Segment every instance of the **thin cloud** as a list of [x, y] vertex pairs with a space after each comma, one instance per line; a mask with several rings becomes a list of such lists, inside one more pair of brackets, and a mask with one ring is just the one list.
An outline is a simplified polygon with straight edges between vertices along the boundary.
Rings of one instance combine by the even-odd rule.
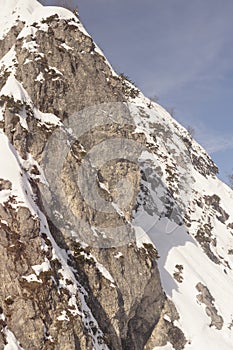
[[208, 135], [203, 141], [206, 149], [209, 154], [213, 154], [218, 152], [233, 149], [233, 137], [229, 138], [229, 135], [223, 136], [217, 135], [219, 136]]
[[165, 22], [153, 41], [156, 43], [153, 49], [154, 61], [154, 68], [150, 66], [148, 69], [147, 78], [143, 88], [147, 91], [156, 87], [159, 94], [171, 93], [173, 88], [176, 90], [201, 79], [203, 75], [207, 75], [213, 79], [225, 74], [233, 65], [233, 59], [226, 60], [226, 56], [233, 58], [232, 39], [233, 24], [232, 19], [229, 15], [227, 8], [221, 13], [215, 13], [210, 19], [207, 13], [200, 15], [198, 13], [199, 8], [197, 7], [190, 21], [190, 13], [191, 7], [185, 13], [181, 12], [180, 14], [174, 10], [173, 24], [167, 28]]
[[209, 154], [213, 154], [222, 151], [226, 151], [232, 149], [233, 149], [233, 138], [232, 134], [229, 134], [225, 133], [220, 135], [213, 131], [207, 130], [207, 127], [204, 125], [201, 126], [199, 123], [199, 127], [195, 127], [195, 134], [197, 139], [207, 151]]

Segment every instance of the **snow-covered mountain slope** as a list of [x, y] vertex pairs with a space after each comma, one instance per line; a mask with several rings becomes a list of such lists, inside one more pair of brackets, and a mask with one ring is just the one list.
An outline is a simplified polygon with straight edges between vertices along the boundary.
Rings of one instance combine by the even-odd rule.
[[[232, 349], [232, 343], [233, 307], [227, 302], [231, 299], [233, 275], [232, 271], [233, 265], [232, 247], [233, 247], [232, 215], [233, 195], [232, 190], [218, 179], [212, 170], [214, 167], [205, 151], [158, 105], [148, 108], [148, 101], [142, 96], [132, 102], [138, 110], [136, 114], [142, 116], [137, 121], [138, 130], [146, 134], [147, 138], [155, 135], [156, 140], [150, 144], [158, 147], [153, 160], [150, 153], [143, 154], [142, 158], [144, 171], [148, 173], [148, 161], [150, 170], [152, 158], [157, 171], [143, 182], [145, 192], [154, 199], [150, 202], [150, 212], [145, 206], [136, 214], [135, 223], [143, 228], [157, 248], [160, 256], [158, 261], [163, 287], [176, 306], [180, 316], [177, 323], [183, 331], [188, 342], [185, 348], [190, 349], [205, 349], [209, 346], [213, 349]], [[167, 216], [165, 202], [166, 189], [173, 193], [174, 203], [171, 211]], [[153, 189], [151, 185], [155, 177], [160, 177], [161, 184]], [[161, 216], [161, 209], [156, 217], [159, 205], [164, 207]], [[165, 132], [158, 134], [158, 124]], [[193, 164], [194, 154], [199, 161]], [[140, 240], [144, 240], [142, 232]]]
[[35, 0], [9, 0], [1, 3], [0, 23], [1, 27], [0, 39], [4, 38], [4, 37], [12, 27], [16, 25], [18, 21], [27, 22], [30, 17], [32, 16], [33, 12], [37, 10], [42, 8], [42, 5], [40, 4]]
[[233, 308], [230, 301], [233, 287], [233, 192], [217, 178], [217, 168], [205, 151], [162, 107], [146, 98], [126, 78], [117, 75], [74, 14], [65, 9], [54, 7], [44, 7], [36, 1], [11, 0], [7, 2], [0, 0], [1, 7], [0, 58], [0, 230], [1, 274], [0, 303], [0, 349], [65, 349], [126, 350], [179, 349], [202, 350], [206, 348], [232, 350]]

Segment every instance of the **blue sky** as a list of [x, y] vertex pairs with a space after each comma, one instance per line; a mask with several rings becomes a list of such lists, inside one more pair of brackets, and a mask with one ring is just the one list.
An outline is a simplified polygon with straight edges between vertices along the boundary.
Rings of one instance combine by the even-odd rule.
[[[123, 72], [130, 77], [147, 96], [158, 95], [159, 103], [168, 108], [174, 108], [174, 117], [185, 126], [192, 125], [195, 129], [195, 137], [208, 151], [220, 169], [220, 177], [226, 181], [228, 175], [233, 169], [233, 28], [233, 0], [227, 0], [124, 0], [74, 0], [65, 2], [72, 5], [78, 4], [81, 19], [90, 34], [102, 49], [117, 72]], [[51, 0], [50, 4], [61, 4], [62, 0]]]

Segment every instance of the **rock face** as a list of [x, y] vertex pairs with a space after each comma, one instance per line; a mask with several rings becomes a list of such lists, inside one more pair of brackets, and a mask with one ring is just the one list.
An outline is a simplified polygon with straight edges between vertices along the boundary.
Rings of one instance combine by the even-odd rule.
[[1, 55], [0, 58], [3, 58], [6, 53], [10, 50], [15, 43], [17, 37], [23, 28], [23, 24], [24, 23], [20, 22], [15, 26], [11, 28], [11, 29], [4, 38], [5, 39], [0, 40], [0, 51]]
[[[122, 247], [119, 259], [115, 257], [118, 252], [117, 248], [100, 249], [88, 247], [82, 247], [80, 243], [63, 236], [51, 222], [42, 226], [40, 214], [33, 215], [28, 208], [22, 207], [12, 195], [1, 206], [1, 265], [2, 287], [1, 292], [2, 312], [5, 316], [2, 331], [2, 344], [7, 342], [7, 329], [12, 330], [23, 349], [92, 349], [93, 345], [97, 349], [142, 349], [159, 320], [166, 298], [162, 289], [156, 261], [156, 251], [151, 245], [149, 254], [146, 248], [138, 249], [134, 241]], [[33, 23], [30, 30], [37, 29], [34, 35], [29, 34], [16, 39], [22, 27], [22, 23], [12, 29], [2, 42], [2, 57], [15, 44], [15, 81], [20, 82], [20, 89], [26, 89], [31, 101], [17, 100], [13, 96], [2, 93], [1, 102], [4, 111], [3, 130], [21, 159], [26, 161], [21, 170], [29, 173], [32, 195], [37, 197], [38, 210], [42, 210], [40, 194], [37, 184], [40, 173], [36, 164], [41, 158], [42, 152], [50, 135], [56, 126], [36, 119], [34, 112], [35, 108], [44, 113], [53, 113], [62, 121], [75, 112], [95, 104], [125, 100], [125, 82], [113, 75], [104, 57], [98, 53], [92, 39], [80, 30], [78, 22], [70, 12], [67, 19], [62, 19], [56, 13], [37, 23]], [[93, 214], [89, 207], [83, 207], [81, 196], [73, 179], [78, 152], [75, 144], [64, 172], [67, 198], [74, 202], [75, 206], [93, 225], [97, 219], [92, 218]], [[127, 176], [137, 178], [133, 186], [139, 188], [140, 173], [122, 161], [112, 164], [112, 171], [102, 169], [110, 188], [117, 177]], [[90, 148], [111, 131], [105, 127], [89, 140], [85, 138], [85, 149]], [[69, 251], [65, 260], [72, 272], [72, 279], [65, 275], [64, 262], [54, 251], [54, 244], [58, 244], [57, 250]], [[121, 219], [116, 212], [101, 219], [109, 223]], [[10, 190], [9, 180], [1, 180], [1, 190]], [[25, 166], [30, 153], [36, 163]], [[101, 272], [105, 265], [113, 283]], [[41, 23], [47, 26], [47, 31], [40, 30]], [[9, 67], [3, 66], [2, 73], [9, 72]], [[22, 117], [26, 120], [27, 128], [22, 124]], [[34, 51], [33, 46], [40, 48]], [[47, 235], [50, 227], [51, 235]], [[59, 158], [59, 153], [53, 155]], [[131, 213], [132, 208], [126, 210]], [[37, 79], [40, 74], [41, 80]]]
[[221, 330], [223, 326], [223, 319], [218, 313], [214, 305], [214, 299], [210, 293], [207, 287], [206, 287], [201, 283], [199, 283], [196, 287], [196, 288], [200, 294], [197, 295], [197, 298], [199, 302], [205, 304], [206, 306], [206, 312], [207, 316], [209, 316], [211, 320], [211, 322], [210, 326], [214, 326], [217, 328], [215, 329]]
[[[220, 186], [216, 176], [217, 168], [201, 147], [161, 107], [145, 98], [125, 77], [116, 75], [107, 61], [75, 16], [65, 9], [45, 8], [37, 4], [25, 20], [16, 22], [0, 42], [0, 90], [0, 144], [2, 151], [0, 169], [0, 251], [1, 255], [0, 316], [0, 349], [109, 350], [148, 350], [168, 344], [178, 350], [191, 345], [194, 350], [201, 349], [190, 336], [200, 332], [189, 325], [185, 311], [187, 301], [205, 322], [205, 317], [196, 299], [191, 299], [197, 285], [202, 294], [198, 299], [208, 307], [208, 314], [219, 332], [224, 330], [224, 322], [230, 322], [230, 315], [220, 303], [221, 293], [214, 290], [207, 277], [204, 285], [200, 282], [205, 276], [195, 272], [195, 260], [208, 264], [209, 272], [227, 283], [226, 294], [232, 289], [232, 255], [228, 254], [232, 239], [232, 216], [226, 203], [233, 200], [230, 190]], [[205, 191], [207, 182], [212, 184], [217, 193]], [[187, 273], [192, 275], [191, 292], [188, 287]], [[215, 332], [213, 338], [222, 339], [222, 334]], [[218, 314], [217, 307], [222, 308], [224, 318]], [[190, 254], [195, 256], [193, 264], [188, 261]], [[178, 291], [186, 297], [183, 305]], [[220, 272], [215, 265], [223, 267], [225, 272]], [[225, 239], [225, 246], [220, 248], [221, 241]], [[221, 230], [221, 238], [216, 234], [216, 230]], [[227, 339], [224, 350], [228, 349]], [[215, 225], [215, 218], [220, 226]]]

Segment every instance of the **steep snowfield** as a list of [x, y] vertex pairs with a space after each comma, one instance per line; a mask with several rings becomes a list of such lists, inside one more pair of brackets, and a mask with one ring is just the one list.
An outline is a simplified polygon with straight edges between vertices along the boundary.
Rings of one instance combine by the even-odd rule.
[[[154, 168], [159, 165], [163, 174], [163, 183], [154, 190], [149, 186], [148, 179], [145, 184], [155, 202], [154, 208], [164, 205], [163, 196], [169, 183], [166, 173], [167, 164], [173, 164], [174, 170], [172, 187], [178, 189], [176, 204], [181, 215], [188, 211], [190, 218], [190, 228], [176, 223], [176, 211], [168, 217], [161, 216], [161, 207], [158, 215], [149, 216], [145, 209], [136, 214], [135, 223], [146, 232], [157, 248], [160, 256], [158, 261], [163, 286], [166, 293], [174, 302], [180, 315], [180, 320], [176, 323], [184, 332], [186, 339], [191, 343], [186, 345], [185, 349], [195, 350], [218, 349], [231, 350], [233, 342], [233, 304], [231, 303], [233, 286], [233, 257], [232, 253], [233, 241], [233, 230], [226, 226], [233, 222], [233, 191], [213, 175], [204, 176], [194, 169], [190, 159], [186, 158], [184, 145], [181, 141], [181, 136], [188, 137], [187, 132], [172, 119], [162, 107], [155, 105], [153, 109], [148, 110], [148, 102], [142, 95], [137, 101], [130, 101], [135, 104], [137, 112], [132, 108], [138, 126], [137, 131], [145, 133], [151, 141], [151, 130], [148, 123], [157, 123], [171, 131], [169, 143], [165, 140], [159, 139], [159, 135], [154, 143], [159, 145], [158, 153], [154, 158]], [[210, 318], [205, 311], [206, 305], [201, 303], [197, 298], [199, 293], [196, 287], [200, 282], [206, 286], [214, 299], [213, 303], [218, 313], [223, 319], [223, 325], [221, 330], [212, 325]], [[195, 238], [198, 228], [205, 224], [211, 225], [211, 234], [212, 250], [219, 260], [219, 264], [212, 261], [203, 251]], [[206, 197], [211, 197], [216, 194], [220, 199], [221, 207], [229, 216], [225, 223], [217, 219], [219, 213], [206, 205], [198, 206], [197, 201]], [[192, 139], [192, 147], [205, 158], [208, 157], [204, 150]], [[153, 159], [150, 154], [144, 154], [141, 161], [146, 161]], [[148, 118], [138, 118], [143, 108]], [[170, 156], [172, 149], [176, 149], [175, 153], [180, 157]], [[164, 154], [168, 155], [165, 162], [160, 162]], [[181, 278], [179, 282], [174, 278], [174, 273]], [[171, 345], [167, 345], [164, 350], [172, 349]], [[140, 242], [143, 242], [143, 234], [141, 230]], [[179, 207], [182, 201], [186, 209]], [[181, 266], [180, 272], [176, 266]], [[145, 243], [148, 236], [145, 234]]]
[[13, 147], [9, 142], [7, 137], [0, 130], [0, 155], [1, 153], [0, 162], [0, 177], [1, 179], [10, 181], [12, 184], [12, 189], [0, 191], [0, 203], [6, 202], [10, 197], [14, 198], [15, 205], [13, 204], [15, 207], [20, 206], [24, 206], [28, 207], [31, 211], [34, 216], [35, 212], [32, 206], [34, 206], [32, 190], [27, 180], [27, 175], [23, 174], [17, 154]]
[[[168, 113], [160, 106], [150, 101], [141, 94], [135, 99], [131, 99], [129, 106], [137, 127], [135, 133], [143, 133], [146, 137], [148, 144], [157, 148], [156, 153], [145, 152], [141, 155], [140, 162], [142, 170], [146, 173], [148, 168], [152, 169], [153, 175], [142, 181], [152, 199], [153, 216], [141, 205], [135, 216], [134, 225], [137, 232], [139, 248], [145, 242], [153, 241], [161, 257], [158, 261], [163, 287], [167, 295], [176, 305], [180, 318], [177, 324], [183, 331], [188, 342], [184, 348], [188, 350], [205, 350], [209, 348], [213, 350], [233, 350], [233, 306], [231, 301], [233, 288], [233, 225], [233, 192], [213, 174], [203, 174], [194, 167], [192, 161], [198, 155], [204, 163], [203, 167], [207, 168], [212, 164], [208, 155]], [[33, 214], [39, 217], [44, 227], [48, 227], [46, 220], [34, 202], [28, 176], [22, 171], [26, 164], [19, 156], [2, 131], [0, 131], [0, 179], [12, 181], [12, 189], [0, 191], [0, 203], [6, 202], [10, 196], [14, 198], [15, 209], [19, 206], [27, 206]], [[56, 14], [62, 19], [69, 19], [86, 35], [88, 35], [75, 16], [65, 9], [50, 7], [44, 7], [34, 0], [9, 0], [3, 2], [0, 17], [0, 38], [4, 37], [12, 26], [19, 20], [27, 22], [18, 37], [22, 38], [35, 33], [36, 29], [31, 27], [32, 23]], [[0, 62], [0, 68], [5, 67], [10, 74], [0, 93], [0, 96], [8, 96], [21, 101], [33, 107], [34, 115], [42, 124], [60, 125], [58, 118], [51, 114], [41, 112], [34, 108], [30, 97], [19, 81], [15, 77], [15, 52], [13, 47]], [[72, 305], [75, 295], [79, 292], [83, 309], [80, 314], [87, 310], [91, 320], [98, 326], [87, 305], [83, 296], [86, 292], [77, 282], [67, 263], [67, 256], [57, 247], [48, 229], [47, 233], [53, 243], [54, 256], [58, 258], [62, 265], [61, 273], [63, 277], [59, 283], [70, 292], [70, 304]], [[213, 310], [206, 310], [207, 305], [201, 301], [199, 287], [200, 283], [206, 287], [213, 299], [209, 300]], [[12, 333], [7, 330], [7, 344], [4, 350], [22, 349]], [[205, 242], [198, 239], [197, 234], [205, 224], [207, 228]], [[103, 265], [98, 264], [100, 272], [113, 283], [112, 277]], [[166, 215], [165, 197], [173, 206], [172, 214]], [[20, 122], [23, 128], [27, 129], [27, 122], [23, 115], [20, 115]], [[100, 349], [95, 336], [93, 335], [94, 350]], [[173, 350], [172, 345], [168, 344], [158, 350]], [[153, 176], [159, 179], [159, 185], [153, 187]], [[217, 327], [211, 320], [213, 311], [217, 320]], [[67, 287], [64, 282], [68, 277], [73, 283]], [[47, 30], [46, 24], [41, 22], [40, 30]], [[34, 162], [30, 154], [28, 156], [28, 166]], [[0, 122], [4, 117], [4, 111], [0, 108]], [[27, 43], [29, 50], [38, 50]], [[67, 317], [64, 309], [61, 319]], [[222, 323], [218, 327], [218, 323], [222, 318]], [[103, 344], [101, 349], [108, 349]], [[33, 278], [37, 278], [36, 270]], [[67, 51], [70, 47], [63, 46]], [[163, 137], [167, 133], [167, 140]]]
[[0, 39], [2, 39], [13, 26], [17, 24], [17, 21], [21, 21], [26, 22], [31, 16], [36, 9], [43, 8], [41, 4], [38, 1], [34, 0], [9, 0], [5, 1], [1, 1], [0, 24], [1, 29], [0, 34]]
[[8, 330], [6, 330], [6, 335], [5, 333], [7, 344], [4, 349], [5, 350], [24, 350], [19, 344], [19, 343], [12, 332]]
[[[24, 22], [25, 26], [21, 33], [21, 37], [32, 34], [36, 30], [30, 26], [35, 22], [39, 22], [44, 19], [56, 14], [59, 18], [64, 19], [74, 19], [73, 25], [76, 25], [85, 35], [89, 35], [79, 21], [77, 21], [77, 17], [68, 10], [62, 8], [50, 6], [43, 7], [37, 0], [8, 0], [1, 2], [0, 25], [1, 29], [0, 34], [0, 41], [7, 34], [10, 29], [20, 21]], [[45, 29], [46, 31], [47, 26], [41, 23], [40, 29]]]

